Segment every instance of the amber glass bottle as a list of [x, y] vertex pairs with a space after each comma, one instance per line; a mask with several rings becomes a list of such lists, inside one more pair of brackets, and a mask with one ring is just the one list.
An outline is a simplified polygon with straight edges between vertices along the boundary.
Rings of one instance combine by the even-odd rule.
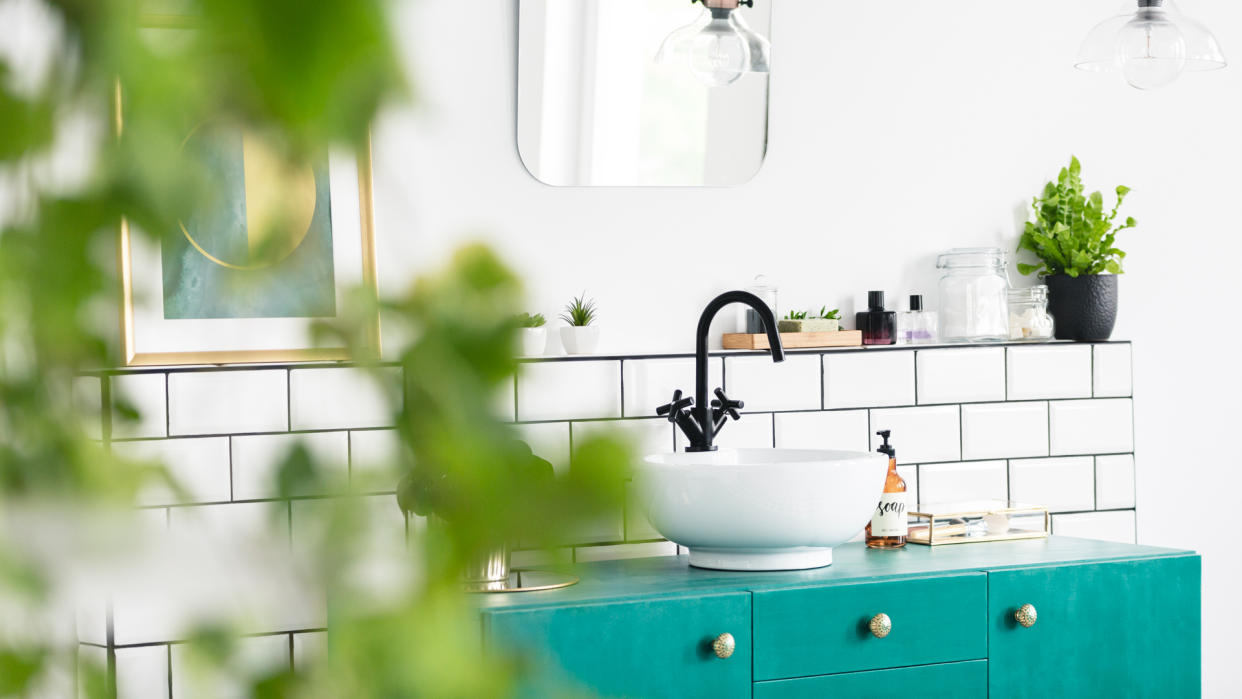
[[883, 493], [871, 520], [866, 527], [865, 539], [867, 547], [889, 549], [905, 547], [908, 533], [907, 500], [907, 487], [905, 481], [898, 475], [895, 449], [889, 445], [890, 430], [883, 430], [876, 433], [885, 441], [877, 451], [888, 455], [890, 459]]

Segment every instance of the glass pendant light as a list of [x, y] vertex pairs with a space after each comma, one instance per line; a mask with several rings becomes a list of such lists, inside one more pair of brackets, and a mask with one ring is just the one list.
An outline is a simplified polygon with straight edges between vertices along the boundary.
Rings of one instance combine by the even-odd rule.
[[695, 21], [672, 32], [661, 45], [656, 60], [662, 63], [687, 66], [701, 82], [713, 87], [725, 86], [735, 82], [748, 72], [767, 73], [770, 69], [770, 44], [767, 39], [752, 30], [736, 10], [739, 4], [751, 4], [743, 0], [700, 0], [707, 8]]
[[1156, 89], [1172, 83], [1185, 71], [1203, 71], [1224, 68], [1227, 62], [1214, 36], [1204, 26], [1182, 14], [1174, 0], [1126, 0], [1118, 14], [1105, 20], [1092, 29], [1080, 49], [1075, 68], [1088, 71], [1120, 71], [1131, 86], [1144, 90]]

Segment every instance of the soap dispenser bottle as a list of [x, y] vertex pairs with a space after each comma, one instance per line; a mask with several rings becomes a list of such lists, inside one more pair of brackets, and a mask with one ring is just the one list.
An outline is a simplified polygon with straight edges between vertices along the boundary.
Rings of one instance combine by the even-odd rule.
[[883, 444], [876, 450], [889, 456], [889, 464], [883, 493], [871, 520], [866, 527], [865, 540], [869, 548], [889, 549], [900, 548], [906, 545], [908, 530], [907, 503], [907, 485], [898, 473], [895, 449], [889, 445], [890, 430], [882, 430], [875, 433], [883, 438]]

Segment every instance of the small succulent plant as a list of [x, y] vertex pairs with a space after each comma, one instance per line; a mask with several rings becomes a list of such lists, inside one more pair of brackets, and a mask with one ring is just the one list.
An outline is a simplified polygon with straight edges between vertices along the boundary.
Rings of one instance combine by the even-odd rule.
[[839, 320], [840, 318], [840, 313], [839, 309], [835, 309], [828, 311], [825, 305], [820, 310], [818, 318], [822, 319]]
[[787, 320], [806, 320], [810, 312], [806, 311], [791, 311], [787, 313], [784, 319]]
[[543, 327], [546, 323], [546, 318], [540, 313], [533, 314], [527, 313], [522, 313], [516, 317], [516, 322], [519, 328], [536, 328]]
[[558, 317], [572, 327], [583, 327], [591, 325], [597, 317], [597, 308], [594, 300], [586, 298], [585, 291], [581, 296], [575, 297], [571, 303], [566, 305], [564, 311]]

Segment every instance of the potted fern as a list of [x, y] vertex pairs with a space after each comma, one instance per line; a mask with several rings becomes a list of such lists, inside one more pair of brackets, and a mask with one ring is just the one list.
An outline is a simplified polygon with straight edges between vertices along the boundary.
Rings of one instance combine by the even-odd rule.
[[587, 299], [585, 293], [579, 297], [575, 297], [571, 303], [567, 304], [563, 313], [558, 317], [567, 323], [567, 327], [561, 327], [560, 332], [563, 345], [567, 353], [572, 355], [593, 353], [599, 341], [599, 328], [593, 324], [597, 317], [597, 308], [594, 300]]
[[546, 321], [545, 317], [541, 314], [522, 313], [515, 319], [519, 330], [520, 344], [523, 356], [539, 356], [544, 354], [547, 342]]
[[1118, 304], [1118, 281], [1125, 253], [1115, 246], [1116, 234], [1137, 225], [1136, 219], [1127, 217], [1119, 222], [1119, 210], [1130, 189], [1124, 186], [1116, 187], [1116, 204], [1108, 211], [1100, 192], [1086, 194], [1081, 177], [1081, 164], [1075, 156], [1067, 168], [1061, 170], [1056, 181], [1047, 183], [1042, 194], [1033, 199], [1034, 220], [1027, 222], [1017, 249], [1031, 251], [1038, 259], [1038, 264], [1017, 264], [1018, 270], [1022, 275], [1039, 274], [1049, 289], [1049, 311], [1055, 321], [1055, 334], [1058, 339], [1081, 341], [1104, 341], [1111, 336], [1115, 323]]

